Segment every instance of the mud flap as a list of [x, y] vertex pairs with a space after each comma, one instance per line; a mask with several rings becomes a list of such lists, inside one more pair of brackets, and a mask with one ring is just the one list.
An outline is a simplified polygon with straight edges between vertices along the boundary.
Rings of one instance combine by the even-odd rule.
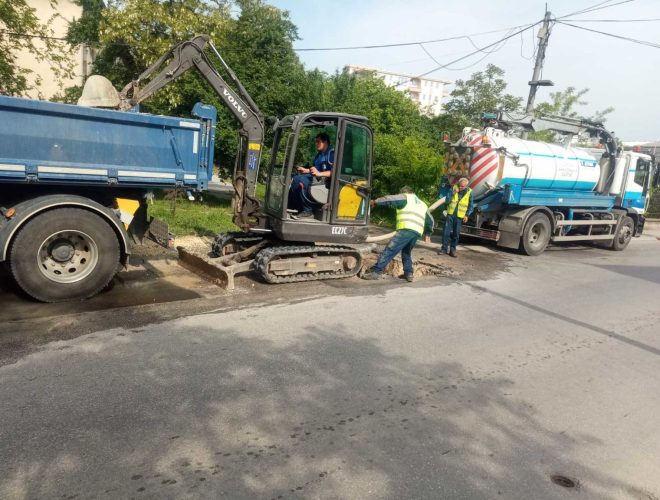
[[173, 240], [173, 235], [169, 231], [169, 225], [164, 221], [152, 217], [148, 225], [146, 236], [160, 245], [166, 248], [171, 248]]

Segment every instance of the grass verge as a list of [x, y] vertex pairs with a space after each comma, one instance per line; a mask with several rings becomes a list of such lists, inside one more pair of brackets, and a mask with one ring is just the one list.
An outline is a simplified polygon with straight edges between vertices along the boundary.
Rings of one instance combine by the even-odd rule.
[[167, 192], [160, 191], [155, 193], [154, 199], [148, 210], [149, 215], [161, 219], [169, 224], [170, 230], [175, 236], [209, 236], [213, 237], [219, 233], [229, 231], [239, 230], [232, 222], [231, 202], [208, 193], [204, 193], [203, 201], [190, 201], [184, 197], [180, 197], [176, 200], [166, 199]]

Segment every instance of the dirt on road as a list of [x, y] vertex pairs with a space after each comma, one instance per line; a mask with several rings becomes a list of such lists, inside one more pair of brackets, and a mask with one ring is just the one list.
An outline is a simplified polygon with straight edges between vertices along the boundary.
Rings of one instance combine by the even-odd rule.
[[[165, 329], [168, 321], [183, 316], [251, 307], [259, 304], [292, 303], [320, 296], [384, 293], [393, 286], [430, 286], [462, 280], [467, 281], [487, 279], [507, 270], [513, 254], [474, 244], [460, 246], [458, 259], [438, 254], [437, 249], [416, 247], [414, 253], [416, 281], [412, 285], [397, 277], [403, 273], [400, 258], [395, 259], [387, 268], [388, 278], [374, 282], [367, 282], [356, 277], [347, 279], [275, 285], [265, 284], [252, 274], [237, 277], [234, 291], [225, 290], [187, 270], [179, 264], [176, 250], [162, 248], [151, 242], [136, 248], [128, 268], [119, 273], [107, 289], [97, 296], [86, 301], [55, 304], [44, 304], [33, 301], [19, 290], [5, 271], [0, 271], [0, 298], [4, 302], [0, 312], [0, 365], [13, 362], [45, 343], [73, 338], [98, 331], [117, 327], [138, 328], [146, 324], [161, 323]], [[189, 237], [177, 239], [176, 243], [202, 252], [210, 248], [210, 239]], [[365, 259], [365, 269], [373, 265], [378, 255], [375, 251]]]

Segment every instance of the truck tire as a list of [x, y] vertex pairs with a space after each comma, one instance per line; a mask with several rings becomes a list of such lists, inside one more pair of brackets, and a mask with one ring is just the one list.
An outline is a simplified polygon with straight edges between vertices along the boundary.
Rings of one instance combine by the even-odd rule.
[[542, 213], [535, 213], [530, 216], [525, 225], [521, 239], [520, 250], [524, 253], [530, 256], [536, 256], [542, 253], [545, 249], [550, 241], [551, 235], [551, 223], [547, 216]]
[[628, 245], [633, 237], [634, 229], [634, 222], [632, 218], [625, 215], [618, 226], [616, 234], [611, 246], [612, 250], [617, 251], [621, 251], [625, 249]]
[[42, 302], [57, 302], [86, 299], [98, 293], [109, 284], [118, 269], [120, 254], [119, 242], [115, 232], [103, 218], [87, 210], [76, 208], [58, 208], [39, 214], [25, 224], [13, 240], [9, 254], [9, 259], [11, 272], [18, 285], [29, 295]]

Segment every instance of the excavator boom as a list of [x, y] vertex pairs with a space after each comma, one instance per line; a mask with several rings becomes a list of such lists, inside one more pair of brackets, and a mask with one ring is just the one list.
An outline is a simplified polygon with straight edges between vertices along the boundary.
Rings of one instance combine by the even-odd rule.
[[[255, 227], [262, 227], [264, 222], [259, 215], [260, 203], [254, 196], [264, 137], [264, 121], [260, 111], [239, 80], [210, 41], [208, 35], [200, 35], [188, 41], [177, 44], [142, 73], [138, 78], [127, 85], [120, 94], [120, 109], [130, 109], [143, 101], [190, 69], [195, 67], [212, 87], [220, 99], [241, 125], [239, 131], [239, 147], [233, 175], [234, 194], [233, 201], [233, 222], [246, 231]], [[238, 92], [229, 86], [212, 64], [203, 50], [208, 45], [221, 63]], [[148, 83], [141, 88], [142, 80], [150, 79]], [[150, 77], [157, 72], [156, 76]]]

